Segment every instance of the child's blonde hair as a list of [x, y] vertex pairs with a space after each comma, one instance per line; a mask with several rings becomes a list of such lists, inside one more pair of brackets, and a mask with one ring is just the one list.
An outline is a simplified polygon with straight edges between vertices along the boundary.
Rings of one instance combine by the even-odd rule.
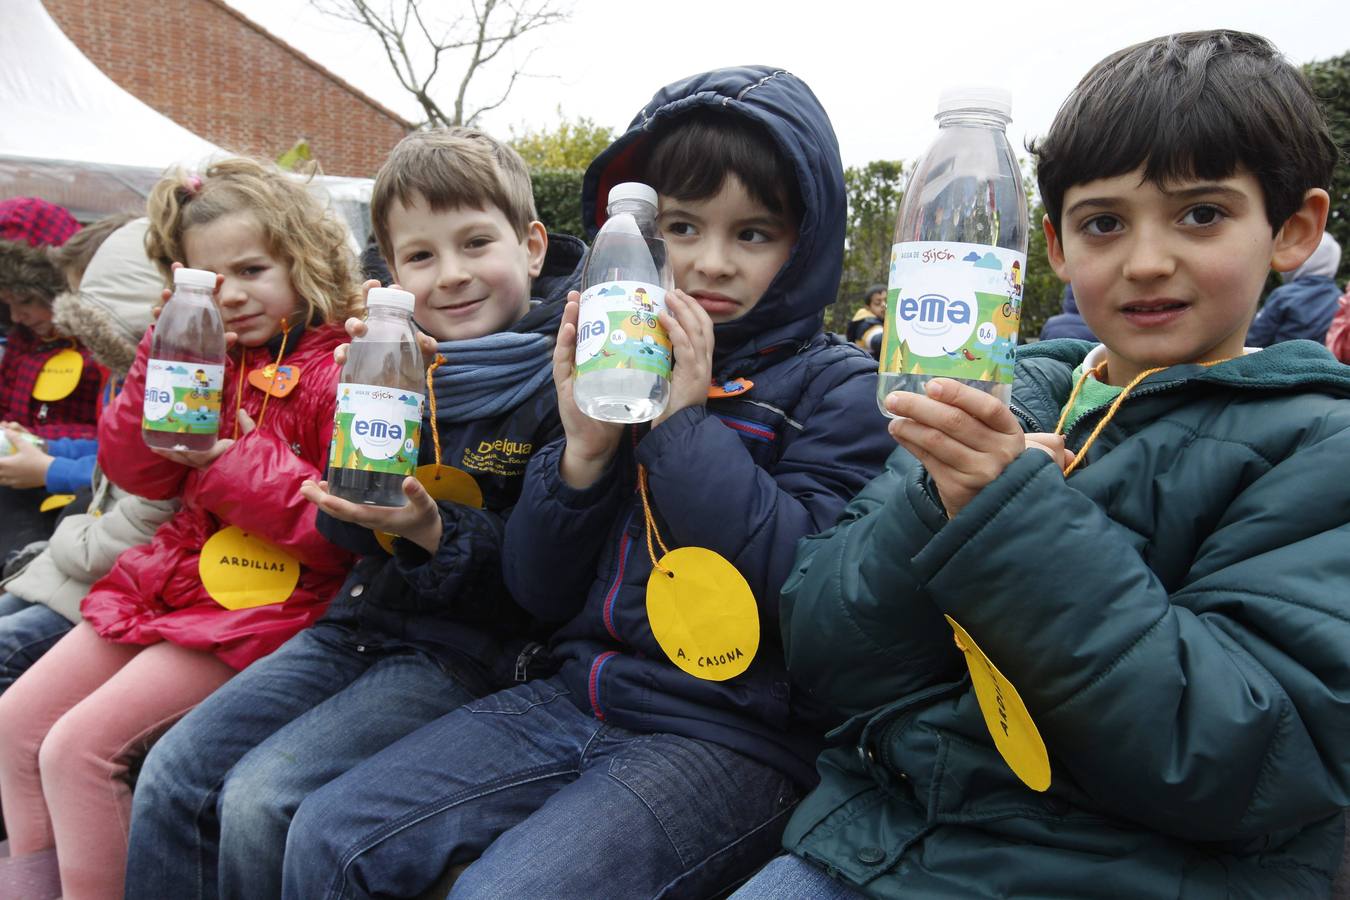
[[524, 239], [531, 223], [537, 219], [530, 174], [521, 156], [511, 147], [475, 128], [454, 127], [411, 133], [396, 146], [375, 177], [370, 209], [373, 230], [387, 265], [396, 270], [387, 218], [394, 201], [409, 207], [420, 194], [434, 212], [459, 207], [486, 208], [490, 205], [499, 208], [520, 239]]
[[150, 225], [146, 237], [146, 251], [169, 280], [172, 261], [187, 264], [183, 247], [183, 236], [189, 229], [235, 213], [249, 213], [260, 226], [269, 253], [289, 266], [292, 286], [305, 308], [307, 323], [339, 322], [358, 311], [362, 305], [355, 256], [348, 245], [345, 227], [309, 193], [302, 183], [271, 165], [240, 156], [214, 162], [200, 175], [173, 169], [154, 186], [146, 203]]

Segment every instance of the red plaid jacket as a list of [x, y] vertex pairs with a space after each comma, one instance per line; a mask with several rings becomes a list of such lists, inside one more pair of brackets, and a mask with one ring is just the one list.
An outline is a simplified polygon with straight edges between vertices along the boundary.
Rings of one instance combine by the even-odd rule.
[[0, 202], [0, 239], [26, 242], [29, 246], [36, 247], [45, 245], [60, 246], [81, 227], [71, 214], [63, 208], [32, 197], [19, 197]]
[[8, 335], [6, 350], [0, 366], [0, 421], [13, 421], [44, 438], [97, 438], [96, 417], [101, 384], [100, 373], [93, 359], [83, 347], [75, 345], [85, 360], [83, 372], [75, 390], [62, 400], [45, 403], [32, 398], [34, 385], [45, 362], [58, 352], [71, 347], [72, 340], [66, 337], [42, 343], [26, 327], [12, 327]]

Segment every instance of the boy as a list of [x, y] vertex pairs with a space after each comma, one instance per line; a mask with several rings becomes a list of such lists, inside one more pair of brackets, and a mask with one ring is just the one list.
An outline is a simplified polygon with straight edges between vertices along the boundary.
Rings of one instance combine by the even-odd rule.
[[[384, 751], [306, 800], [292, 826], [287, 849], [286, 896], [414, 896], [429, 888], [448, 867], [472, 862], [454, 885], [455, 897], [633, 897], [714, 895], [743, 879], [772, 852], [792, 804], [814, 778], [810, 767], [825, 723], [820, 710], [790, 686], [776, 637], [777, 599], [798, 539], [823, 527], [881, 466], [889, 441], [873, 402], [874, 365], [862, 352], [822, 334], [823, 308], [835, 298], [842, 265], [844, 190], [837, 144], [825, 114], [805, 84], [784, 71], [749, 67], [705, 73], [665, 88], [586, 173], [583, 220], [602, 223], [609, 187], [638, 174], [655, 189], [675, 284], [662, 319], [675, 349], [670, 405], [650, 426], [623, 427], [584, 418], [571, 396], [578, 307], [570, 301], [553, 363], [565, 436], [532, 459], [520, 505], [508, 526], [505, 565], [513, 597], [543, 620], [564, 623], [553, 641], [559, 673], [469, 704]], [[730, 620], [725, 639], [678, 648], [648, 616], [654, 557], [643, 532], [675, 549], [666, 564], [696, 587], [675, 599], [678, 610], [702, 605]], [[691, 552], [729, 561], [705, 591], [674, 555]], [[717, 681], [698, 676], [725, 665]]]
[[1350, 372], [1309, 341], [1244, 353], [1243, 341], [1268, 272], [1300, 266], [1321, 238], [1336, 151], [1307, 82], [1263, 38], [1225, 30], [1163, 37], [1112, 54], [1084, 77], [1035, 151], [1051, 262], [1101, 343], [1047, 341], [1019, 352], [1011, 409], [949, 380], [932, 380], [923, 394], [890, 394], [898, 451], [831, 533], [809, 540], [782, 602], [785, 640], [792, 673], [853, 718], [818, 762], [822, 783], [796, 811], [783, 840], [789, 851], [740, 892], [742, 897], [770, 897], [786, 879], [804, 897], [1326, 897], [1342, 848], [1342, 808], [1350, 804], [1350, 660], [1349, 485], [1337, 474], [1350, 454]]
[[[320, 507], [319, 531], [363, 556], [322, 620], [231, 680], [166, 735], [147, 759], [135, 793], [126, 894], [135, 897], [278, 897], [288, 821], [304, 796], [391, 742], [467, 701], [522, 678], [529, 624], [502, 586], [500, 552], [505, 517], [517, 499], [530, 452], [561, 433], [549, 376], [552, 345], [566, 290], [576, 285], [585, 245], [573, 238], [549, 237], [536, 217], [528, 171], [514, 150], [474, 129], [414, 133], [398, 145], [378, 174], [372, 197], [372, 226], [400, 284], [415, 295], [414, 318], [450, 363], [435, 369], [435, 405], [428, 409], [421, 442], [421, 463], [436, 462], [432, 427], [439, 431], [443, 465], [468, 472], [482, 493], [482, 508], [434, 500], [416, 479], [405, 480], [408, 505], [397, 509], [358, 506], [328, 495], [325, 484], [306, 484], [301, 493]], [[372, 531], [396, 534], [392, 557], [383, 550]], [[349, 332], [362, 333], [363, 323], [349, 323]]]

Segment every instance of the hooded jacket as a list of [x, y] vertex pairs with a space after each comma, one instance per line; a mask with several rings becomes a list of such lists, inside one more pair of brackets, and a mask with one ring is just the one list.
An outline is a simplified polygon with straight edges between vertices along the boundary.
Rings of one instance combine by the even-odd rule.
[[1341, 258], [1341, 247], [1330, 234], [1324, 232], [1316, 250], [1300, 267], [1285, 275], [1285, 283], [1271, 292], [1250, 327], [1245, 342], [1248, 346], [1265, 347], [1281, 341], [1300, 339], [1312, 340], [1321, 343], [1326, 339], [1329, 327], [1337, 311], [1341, 293], [1334, 280]]
[[[73, 622], [79, 622], [79, 604], [93, 582], [108, 572], [116, 558], [126, 549], [145, 543], [178, 506], [176, 500], [149, 500], [129, 494], [112, 484], [95, 468], [84, 484], [92, 487], [93, 497], [84, 512], [62, 517], [45, 550], [1, 586], [4, 590], [30, 602], [43, 603]], [[151, 322], [151, 306], [158, 298], [163, 280], [143, 251], [147, 220], [141, 219], [128, 223], [108, 237], [88, 265], [77, 294], [58, 295], [54, 308], [54, 319], [63, 333], [76, 334], [112, 380], [120, 382], [133, 363], [138, 341]], [[53, 481], [53, 470], [78, 468], [74, 459], [56, 458], [48, 472], [49, 489]]]
[[[797, 809], [783, 838], [787, 847], [877, 897], [1273, 898], [1326, 896], [1342, 851], [1342, 808], [1350, 804], [1350, 621], [1344, 606], [1350, 591], [1350, 482], [1333, 476], [1350, 454], [1350, 372], [1311, 342], [1290, 342], [1210, 367], [1183, 364], [1149, 376], [1130, 393], [1067, 481], [1045, 453], [1027, 450], [949, 521], [923, 469], [903, 450], [851, 505], [835, 530], [806, 541], [782, 602], [788, 664], [817, 696], [853, 716], [820, 759], [821, 784]], [[1048, 750], [1052, 782], [1043, 794], [1024, 786], [996, 751], [943, 613], [957, 621], [1019, 693]], [[1090, 344], [1055, 340], [1020, 349], [1012, 402], [1027, 431], [1052, 430]], [[1087, 412], [1066, 434], [1068, 446], [1078, 451], [1107, 410]]]
[[1071, 284], [1066, 284], [1062, 295], [1062, 312], [1047, 319], [1040, 332], [1039, 340], [1047, 340], [1061, 338], [1070, 338], [1080, 340], [1096, 341], [1096, 338], [1079, 311]]
[[[429, 429], [438, 426], [443, 463], [471, 474], [483, 494], [483, 509], [441, 501], [442, 537], [436, 553], [430, 554], [408, 540], [394, 539], [394, 555], [387, 554], [369, 530], [319, 513], [319, 530], [337, 544], [362, 555], [323, 620], [348, 628], [363, 647], [399, 650], [413, 645], [457, 668], [467, 659], [487, 686], [508, 684], [515, 676], [516, 658], [532, 631], [528, 616], [511, 600], [503, 581], [501, 551], [506, 521], [517, 501], [530, 456], [561, 434], [556, 392], [551, 378], [518, 405], [500, 415], [437, 425], [427, 417], [423, 420], [420, 463], [435, 463], [435, 450]], [[556, 337], [566, 292], [578, 288], [585, 245], [574, 237], [551, 234], [543, 268], [531, 287], [536, 304], [510, 331]]]
[[[88, 351], [71, 338], [55, 335], [41, 340], [29, 328], [12, 324], [8, 331], [5, 351], [0, 361], [0, 421], [14, 421], [43, 438], [93, 438], [96, 430], [95, 422], [101, 376]], [[57, 294], [65, 289], [65, 281], [59, 270], [48, 260], [42, 248], [15, 241], [0, 240], [0, 288], [50, 305]], [[37, 400], [32, 395], [38, 377], [49, 358], [67, 349], [76, 349], [83, 359], [83, 370], [74, 390], [62, 399], [46, 402]], [[8, 306], [0, 303], [4, 318], [8, 322]]]
[[[146, 366], [154, 327], [144, 336], [122, 393], [105, 410], [99, 424], [99, 465], [117, 485], [149, 499], [180, 498], [181, 508], [155, 532], [152, 542], [123, 552], [110, 572], [94, 584], [80, 607], [84, 618], [101, 636], [116, 643], [151, 644], [164, 640], [215, 655], [238, 670], [268, 653], [319, 617], [342, 583], [353, 558], [320, 535], [315, 526], [316, 508], [298, 493], [302, 480], [318, 480], [324, 471], [333, 424], [338, 370], [331, 353], [347, 336], [340, 325], [308, 326], [282, 361], [300, 368], [300, 382], [288, 396], [269, 399], [264, 420], [203, 469], [190, 468], [153, 453], [143, 442], [141, 428]], [[298, 586], [284, 603], [234, 610], [219, 606], [204, 589], [197, 567], [202, 546], [214, 534], [231, 524], [272, 542], [300, 562]], [[275, 340], [265, 348], [236, 348], [227, 358], [221, 409], [221, 436], [231, 435], [237, 405], [258, 422], [265, 394], [245, 380], [242, 398], [237, 395], [239, 365], [253, 371], [275, 360]]]
[[[827, 117], [806, 85], [787, 72], [759, 66], [702, 73], [661, 90], [619, 139], [593, 162], [583, 181], [583, 221], [599, 226], [610, 185], [631, 179], [648, 137], [690, 110], [713, 106], [765, 127], [798, 180], [805, 210], [795, 247], [758, 303], [743, 318], [715, 325], [713, 376], [718, 384], [745, 379], [705, 406], [685, 407], [658, 427], [632, 427], [604, 476], [584, 492], [566, 487], [557, 471], [564, 443], [556, 441], [532, 459], [521, 499], [507, 526], [504, 571], [516, 601], [543, 620], [562, 623], [553, 648], [574, 702], [588, 715], [633, 731], [671, 733], [722, 744], [808, 783], [827, 714], [798, 693], [789, 682], [777, 637], [778, 595], [799, 538], [825, 527], [882, 464], [892, 443], [874, 401], [875, 363], [863, 351], [822, 334], [823, 310], [836, 296], [842, 265], [845, 199], [838, 147]], [[669, 548], [699, 546], [719, 553], [743, 574], [754, 594], [762, 633], [757, 654], [747, 672], [724, 682], [689, 676], [670, 662], [652, 634], [646, 611], [646, 584], [652, 568], [645, 541], [642, 503], [635, 491], [637, 465], [646, 466], [654, 517]]]

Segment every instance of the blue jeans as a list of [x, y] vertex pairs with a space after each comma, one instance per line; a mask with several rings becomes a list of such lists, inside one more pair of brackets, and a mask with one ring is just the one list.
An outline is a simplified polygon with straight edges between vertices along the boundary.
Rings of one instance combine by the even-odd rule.
[[6, 690], [52, 646], [74, 626], [68, 619], [44, 605], [25, 601], [12, 594], [0, 594], [0, 694]]
[[779, 771], [713, 743], [665, 734], [641, 734], [608, 725], [578, 710], [559, 678], [533, 681], [470, 703], [412, 734], [310, 795], [299, 808], [287, 839], [283, 898], [413, 897], [432, 887], [449, 867], [473, 861], [454, 884], [452, 898], [550, 897], [557, 898], [708, 896], [731, 888], [779, 850], [782, 832], [799, 790]]
[[732, 896], [729, 900], [863, 900], [864, 895], [851, 886], [832, 878], [822, 869], [794, 855], [784, 854], [774, 859]]
[[379, 652], [357, 641], [350, 629], [321, 621], [241, 672], [181, 720], [153, 747], [144, 764], [134, 794], [126, 888], [128, 898], [277, 897], [281, 891], [282, 856], [290, 821], [305, 796], [399, 738], [483, 693], [484, 685], [469, 673], [459, 676], [428, 655], [417, 651]]

